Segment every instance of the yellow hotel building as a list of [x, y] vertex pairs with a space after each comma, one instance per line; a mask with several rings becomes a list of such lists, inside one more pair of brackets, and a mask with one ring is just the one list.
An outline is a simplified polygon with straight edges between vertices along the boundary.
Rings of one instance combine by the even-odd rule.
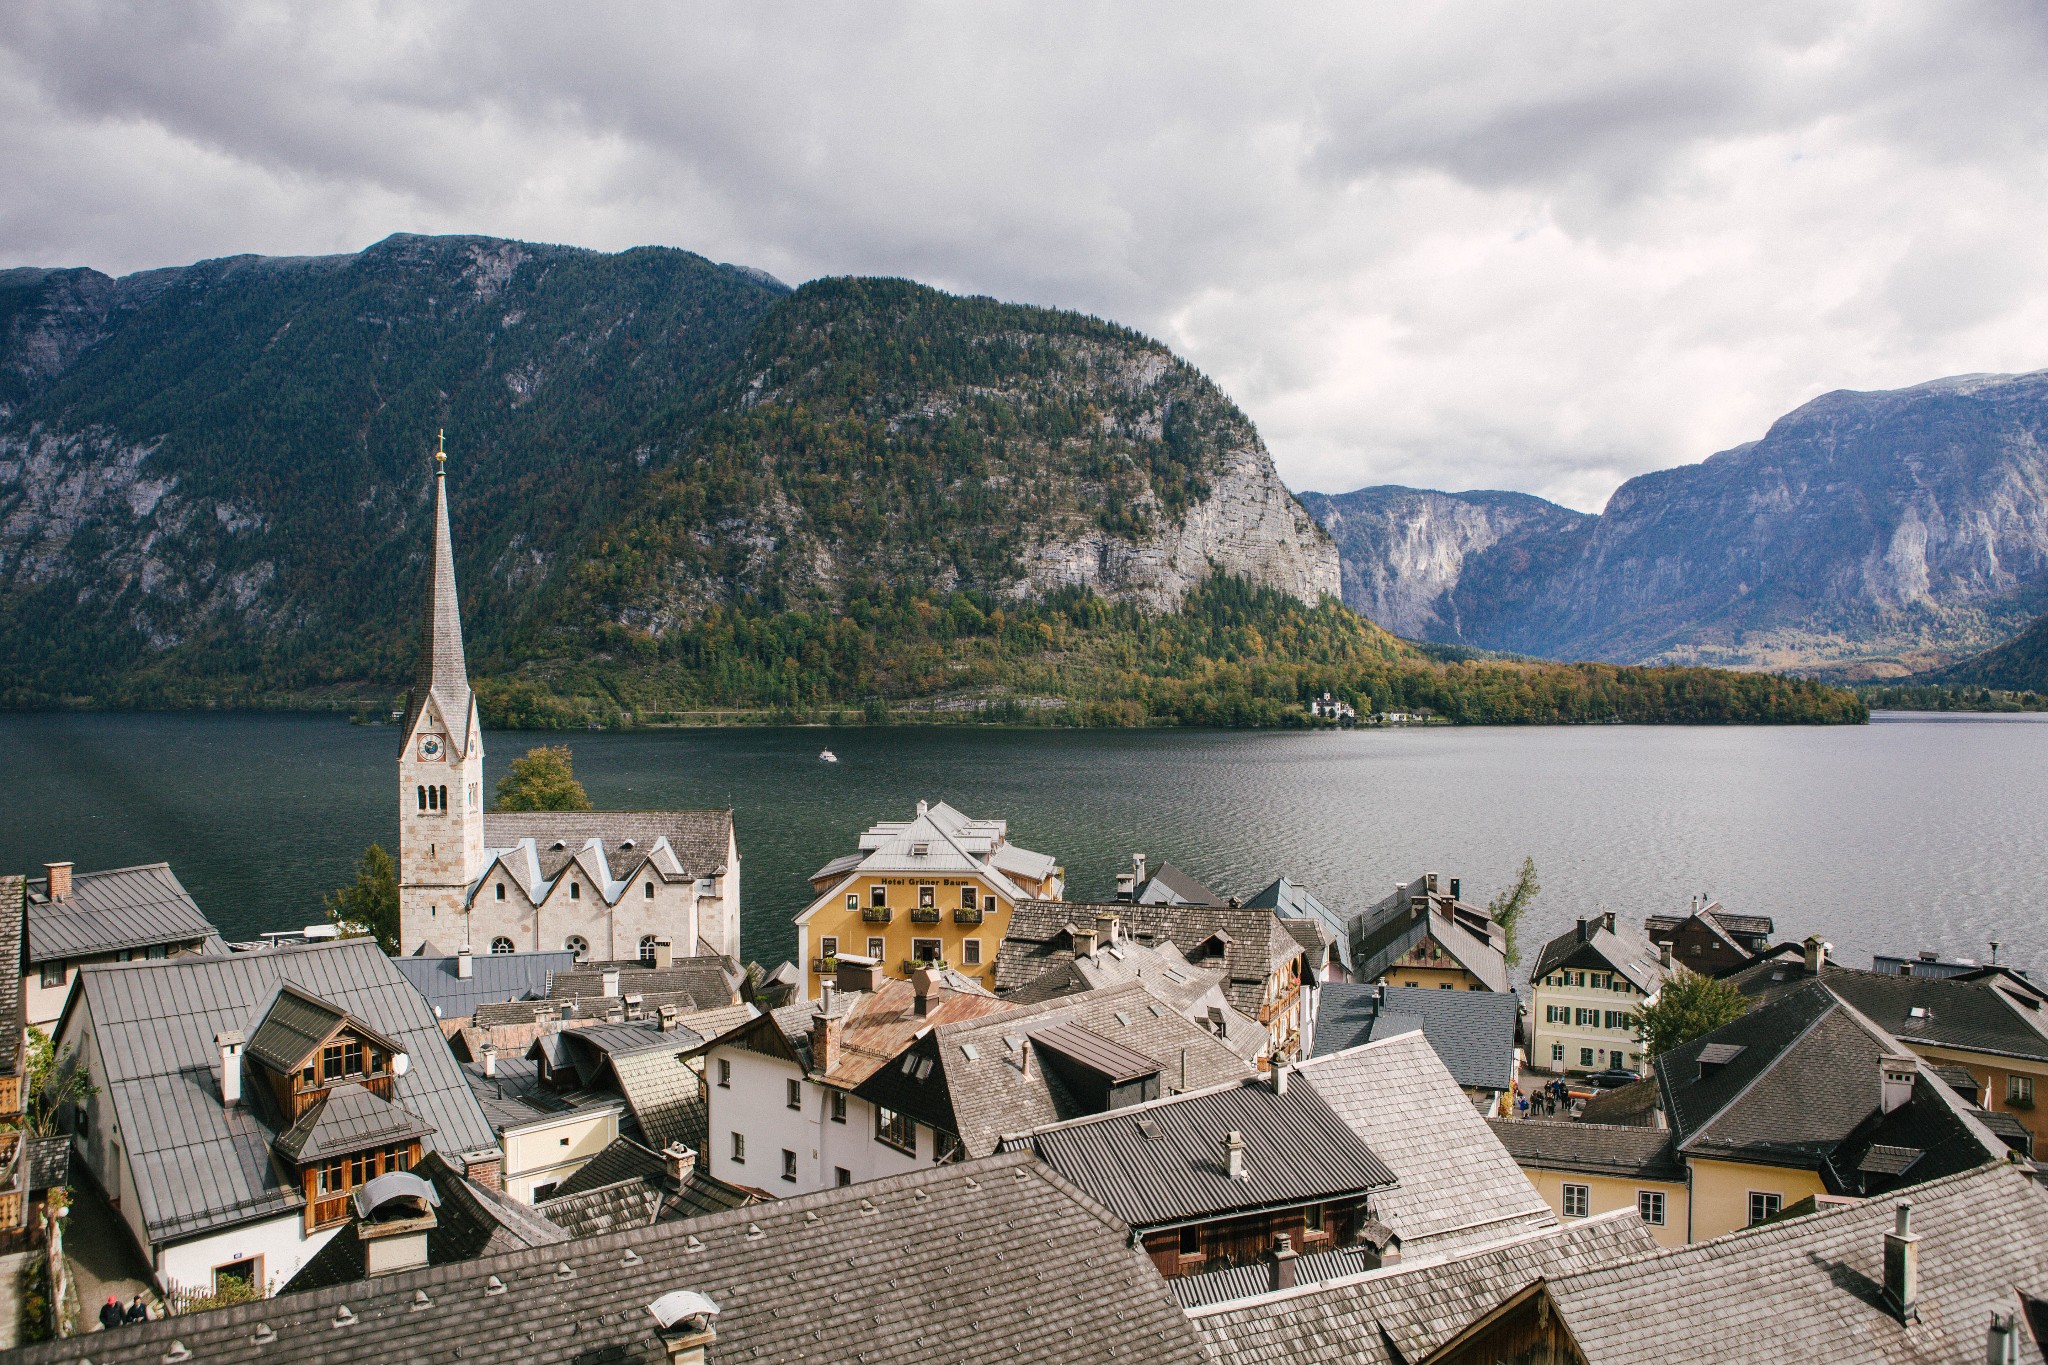
[[920, 800], [913, 820], [880, 822], [862, 834], [858, 850], [827, 863], [810, 878], [816, 898], [796, 919], [804, 999], [815, 999], [842, 954], [874, 959], [884, 975], [903, 978], [919, 963], [941, 962], [993, 990], [995, 955], [1007, 929], [1010, 914], [1020, 900], [1058, 900], [1064, 896], [1064, 870], [1052, 857], [1008, 843], [1006, 821], [970, 817], [942, 802], [932, 806]]

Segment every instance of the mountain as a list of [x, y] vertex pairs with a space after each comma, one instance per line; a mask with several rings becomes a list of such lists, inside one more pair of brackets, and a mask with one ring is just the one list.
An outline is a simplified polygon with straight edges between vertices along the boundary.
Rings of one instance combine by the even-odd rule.
[[2016, 636], [1993, 648], [1943, 668], [1933, 670], [1913, 681], [1932, 684], [2048, 694], [2048, 615], [2039, 618]]
[[1526, 494], [1507, 492], [1448, 493], [1379, 485], [1335, 496], [1309, 492], [1299, 500], [1330, 534], [1340, 551], [1344, 602], [1402, 637], [1451, 643], [1502, 639], [1531, 607], [1530, 594], [1547, 583], [1584, 545], [1597, 519]]
[[[1362, 610], [1388, 603], [1425, 638], [1553, 657], [1799, 670], [1848, 676], [1893, 676], [2003, 640], [2048, 604], [2048, 371], [2013, 376], [1963, 375], [1892, 392], [1830, 392], [1778, 420], [1762, 439], [1690, 465], [1641, 476], [1621, 485], [1597, 519], [1496, 494], [1434, 494], [1374, 488], [1332, 499], [1303, 495], [1344, 546], [1347, 601]], [[1373, 529], [1361, 537], [1341, 529], [1362, 522]]]
[[640, 650], [717, 609], [834, 611], [891, 593], [976, 592], [1023, 603], [1068, 586], [1166, 611], [1214, 571], [1311, 602], [1338, 589], [1336, 550], [1280, 483], [1253, 427], [1214, 386], [1155, 342], [1094, 318], [949, 296], [901, 281], [826, 280], [794, 292], [758, 272], [663, 248], [609, 254], [485, 238], [396, 236], [357, 254], [307, 259], [236, 257], [116, 279], [82, 269], [0, 271], [0, 688], [17, 703], [67, 696], [169, 701], [397, 682], [410, 656], [425, 537], [432, 433], [447, 428], [465, 610], [485, 660], [580, 659], [593, 643]]

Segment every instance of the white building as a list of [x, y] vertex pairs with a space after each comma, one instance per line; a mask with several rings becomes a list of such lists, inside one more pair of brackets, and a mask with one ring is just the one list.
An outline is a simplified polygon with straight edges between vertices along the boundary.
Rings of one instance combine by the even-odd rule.
[[1683, 968], [1672, 965], [1668, 944], [1662, 949], [1611, 913], [1578, 921], [1575, 927], [1547, 943], [1537, 958], [1531, 976], [1531, 1066], [1559, 1073], [1622, 1069], [1641, 1072], [1645, 1069], [1639, 1026], [1639, 1012], [1655, 1001], [1666, 981]]
[[498, 1143], [427, 1006], [369, 938], [352, 938], [328, 944], [86, 967], [56, 1029], [59, 1057], [83, 1060], [97, 1089], [69, 1115], [75, 1157], [89, 1167], [163, 1288], [215, 1290], [235, 1279], [274, 1293], [349, 1219], [349, 1195], [380, 1173], [409, 1168], [433, 1150], [483, 1184], [497, 1184]]
[[447, 955], [466, 945], [477, 952], [571, 950], [583, 959], [652, 961], [663, 941], [676, 958], [710, 953], [740, 958], [740, 867], [731, 811], [485, 813], [487, 792], [480, 721], [467, 675], [455, 581], [443, 455], [435, 486], [435, 516], [429, 593], [414, 683], [401, 726], [405, 736], [399, 760], [400, 952]]

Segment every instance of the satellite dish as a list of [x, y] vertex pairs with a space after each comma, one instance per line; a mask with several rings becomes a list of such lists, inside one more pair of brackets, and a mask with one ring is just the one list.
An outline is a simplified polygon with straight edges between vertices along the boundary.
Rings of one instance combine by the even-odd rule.
[[407, 1074], [410, 1068], [410, 1059], [409, 1054], [402, 1052], [396, 1052], [392, 1059], [392, 1069], [395, 1076], [401, 1077]]

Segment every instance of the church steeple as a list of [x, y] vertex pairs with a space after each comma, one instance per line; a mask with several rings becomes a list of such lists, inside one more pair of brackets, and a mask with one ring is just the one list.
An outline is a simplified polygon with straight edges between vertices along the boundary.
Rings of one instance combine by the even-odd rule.
[[458, 759], [475, 739], [468, 722], [473, 698], [468, 681], [454, 568], [446, 480], [445, 438], [437, 433], [434, 525], [428, 596], [412, 690], [402, 730], [409, 739], [430, 696], [437, 705]]

